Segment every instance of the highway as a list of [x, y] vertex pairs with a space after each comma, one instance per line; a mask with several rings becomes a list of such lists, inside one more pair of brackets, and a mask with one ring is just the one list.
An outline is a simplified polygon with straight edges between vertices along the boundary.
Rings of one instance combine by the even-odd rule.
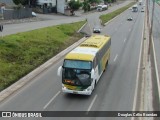
[[[57, 76], [57, 69], [61, 64], [62, 66], [63, 58], [62, 58], [56, 62], [49, 68], [35, 78], [29, 83], [20, 90], [15, 93], [8, 98], [0, 104], [0, 111], [132, 111], [136, 85], [137, 72], [139, 59], [140, 49], [142, 38], [144, 17], [144, 13], [139, 12], [135, 13], [131, 12], [131, 10], [127, 10], [111, 22], [105, 26], [102, 30], [102, 34], [106, 34], [111, 36], [112, 40], [111, 51], [111, 56], [107, 70], [102, 76], [93, 93], [91, 96], [87, 96], [67, 94], [61, 92], [61, 78]], [[124, 118], [94, 118], [83, 118], [84, 120], [124, 120]], [[62, 118], [45, 118], [45, 120], [81, 120], [82, 118]], [[26, 118], [26, 120], [42, 120], [39, 118]], [[127, 21], [127, 17], [133, 16], [133, 21]], [[3, 120], [15, 120], [12, 118], [7, 118]], [[130, 118], [125, 118], [125, 120], [132, 119]], [[44, 120], [44, 118], [41, 119]]]

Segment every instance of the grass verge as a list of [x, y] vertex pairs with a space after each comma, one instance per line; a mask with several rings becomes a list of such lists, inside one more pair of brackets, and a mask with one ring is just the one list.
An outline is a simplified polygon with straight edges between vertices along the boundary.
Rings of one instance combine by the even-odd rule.
[[134, 2], [133, 2], [129, 4], [128, 5], [117, 10], [112, 12], [105, 15], [101, 15], [100, 18], [102, 22], [102, 25], [106, 25], [104, 24], [109, 21], [118, 15], [123, 12], [130, 7], [136, 3]]
[[0, 38], [0, 91], [4, 89], [21, 78], [46, 61], [54, 56], [61, 51], [77, 41], [84, 36], [80, 35], [82, 34], [77, 33], [77, 30], [86, 22], [84, 21], [80, 21], [82, 22], [78, 22], [69, 24], [64, 24], [56, 26], [49, 27], [31, 31], [7, 36]]

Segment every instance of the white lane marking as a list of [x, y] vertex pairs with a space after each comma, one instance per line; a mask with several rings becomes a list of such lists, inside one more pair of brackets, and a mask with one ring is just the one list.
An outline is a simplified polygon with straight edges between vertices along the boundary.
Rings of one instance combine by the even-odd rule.
[[126, 37], [124, 40], [124, 44], [126, 41]]
[[117, 54], [114, 59], [114, 63], [115, 62], [118, 56]]
[[131, 30], [132, 29], [129, 29], [129, 33]]
[[60, 91], [58, 91], [52, 98], [43, 108], [44, 109], [46, 109], [51, 102], [60, 94]]
[[159, 79], [160, 81], [158, 71], [157, 65], [158, 66], [157, 64], [156, 55], [154, 43], [153, 39], [153, 35], [152, 37], [152, 43], [153, 49], [154, 59], [156, 72], [157, 82], [158, 89], [159, 97], [159, 101], [160, 99], [160, 84]]
[[96, 94], [91, 103], [89, 106], [90, 107], [86, 110], [89, 111], [90, 111], [97, 97], [97, 94]]
[[[90, 31], [92, 31], [91, 26], [88, 22]], [[92, 34], [93, 34], [93, 33], [92, 32]]]
[[[136, 106], [137, 98], [138, 84], [139, 75], [140, 69], [141, 58], [142, 52], [142, 45], [143, 41], [144, 29], [144, 23], [145, 23], [143, 20], [143, 30], [141, 40], [140, 51], [139, 56], [139, 60], [137, 70], [136, 83], [135, 89], [134, 98], [133, 104], [132, 111], [136, 111]], [[131, 120], [134, 120], [134, 117], [132, 117]]]

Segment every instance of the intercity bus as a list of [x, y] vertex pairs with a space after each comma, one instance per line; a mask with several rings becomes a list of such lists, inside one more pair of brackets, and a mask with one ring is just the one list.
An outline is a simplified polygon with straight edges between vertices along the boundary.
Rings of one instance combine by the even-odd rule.
[[86, 40], [77, 47], [67, 54], [64, 59], [63, 66], [61, 66], [59, 67], [57, 72], [58, 76], [62, 76], [62, 91], [66, 93], [79, 94], [87, 95], [91, 95], [91, 94], [100, 78], [102, 74], [105, 70], [108, 64], [110, 58], [111, 44], [111, 39], [109, 36], [103, 35], [93, 35]]

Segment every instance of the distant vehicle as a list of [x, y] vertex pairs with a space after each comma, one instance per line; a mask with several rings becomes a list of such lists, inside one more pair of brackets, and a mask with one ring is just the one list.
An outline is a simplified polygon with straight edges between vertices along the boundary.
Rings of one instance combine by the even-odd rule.
[[139, 5], [142, 5], [142, 0], [140, 0], [139, 3]]
[[95, 26], [93, 29], [93, 33], [101, 33], [101, 28], [99, 26]]
[[130, 10], [132, 10], [131, 6], [129, 9]]
[[141, 12], [144, 12], [144, 8], [143, 9], [142, 7]]
[[97, 11], [101, 11], [106, 10], [108, 9], [108, 5], [98, 5], [97, 7]]
[[132, 21], [134, 19], [132, 17], [128, 17], [127, 20], [128, 21]]
[[93, 35], [86, 40], [77, 47], [67, 54], [64, 59], [63, 66], [61, 66], [59, 67], [57, 72], [58, 76], [61, 76], [62, 80], [62, 91], [66, 93], [76, 94], [91, 95], [92, 92], [95, 88], [101, 76], [106, 69], [109, 62], [110, 57], [111, 45], [111, 39], [109, 36], [103, 35]]
[[32, 17], [36, 17], [38, 15], [34, 12], [32, 12]]
[[132, 8], [132, 12], [138, 12], [138, 6], [136, 5], [135, 4]]

